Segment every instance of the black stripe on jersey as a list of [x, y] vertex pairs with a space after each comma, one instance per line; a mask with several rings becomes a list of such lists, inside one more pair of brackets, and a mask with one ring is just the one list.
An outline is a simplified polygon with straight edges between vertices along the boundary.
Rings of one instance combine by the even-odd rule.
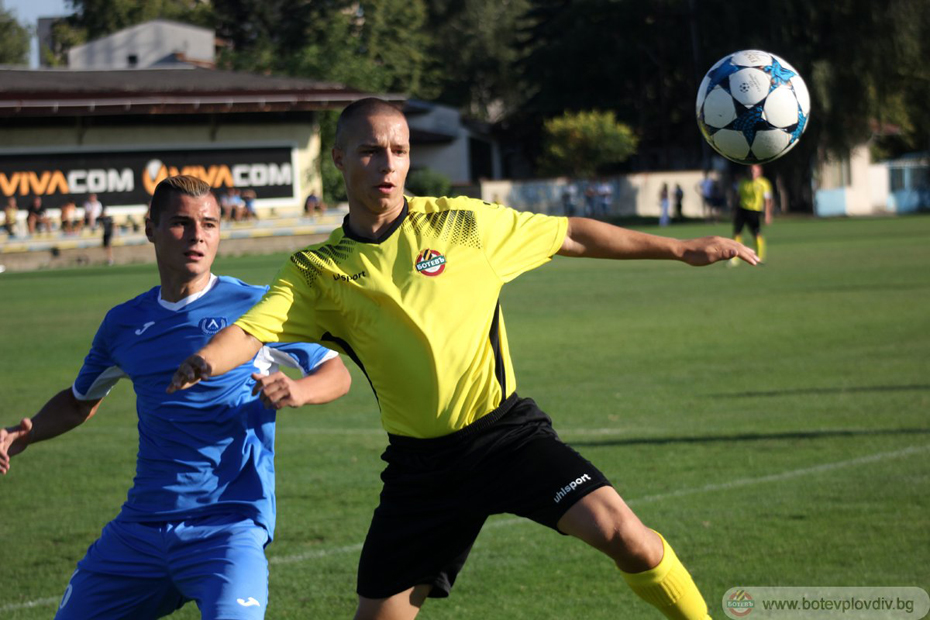
[[369, 376], [363, 364], [357, 354], [348, 342], [343, 339], [333, 335], [329, 332], [325, 332], [321, 338], [321, 342], [332, 342], [341, 348], [353, 361], [361, 370], [368, 381], [377, 400], [378, 396]]
[[500, 321], [501, 309], [499, 301], [498, 301], [491, 327], [489, 337], [495, 357], [495, 375], [500, 386], [502, 394], [501, 399], [505, 399], [508, 395], [506, 387], [506, 373], [500, 341], [500, 329], [499, 325]]

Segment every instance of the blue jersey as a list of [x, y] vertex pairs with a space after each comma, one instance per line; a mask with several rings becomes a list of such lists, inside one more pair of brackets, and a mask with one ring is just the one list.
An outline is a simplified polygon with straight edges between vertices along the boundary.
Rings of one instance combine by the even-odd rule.
[[260, 299], [268, 288], [252, 286], [233, 278], [213, 276], [204, 291], [172, 304], [161, 299], [159, 286], [108, 311], [72, 389], [79, 401], [102, 398], [122, 376], [131, 379], [137, 400], [139, 446], [135, 480], [118, 518], [135, 523], [180, 520], [214, 514], [238, 514], [256, 521], [273, 536], [275, 519], [274, 470], [274, 410], [267, 409], [251, 392], [255, 383], [250, 373], [274, 373], [279, 365], [298, 367], [306, 374], [336, 353], [314, 344], [269, 345], [263, 348], [252, 362], [173, 394], [165, 393], [172, 376], [183, 360], [203, 347], [214, 334], [233, 322]]

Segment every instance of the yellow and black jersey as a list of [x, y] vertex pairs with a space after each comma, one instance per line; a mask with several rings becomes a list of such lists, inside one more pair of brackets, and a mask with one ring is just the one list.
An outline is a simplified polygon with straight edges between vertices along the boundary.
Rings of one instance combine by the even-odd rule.
[[318, 342], [349, 355], [364, 371], [379, 401], [384, 429], [393, 434], [422, 438], [440, 437], [461, 429], [495, 409], [516, 387], [499, 300], [502, 284], [546, 262], [561, 248], [567, 229], [567, 219], [518, 211], [468, 198], [408, 198], [401, 214], [378, 239], [361, 238], [350, 230], [347, 221], [324, 242], [294, 253], [262, 300], [235, 323], [263, 342], [292, 341]]
[[747, 210], [760, 212], [764, 210], [765, 206], [766, 200], [772, 198], [772, 187], [769, 181], [764, 177], [760, 177], [756, 179], [744, 179], [738, 184], [739, 204], [740, 208]]

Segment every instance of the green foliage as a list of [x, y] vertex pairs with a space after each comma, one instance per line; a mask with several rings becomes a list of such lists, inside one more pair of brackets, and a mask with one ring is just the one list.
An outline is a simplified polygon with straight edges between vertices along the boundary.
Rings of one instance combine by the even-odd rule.
[[429, 12], [428, 26], [433, 35], [430, 44], [430, 62], [438, 82], [438, 101], [461, 109], [474, 118], [497, 121], [514, 111], [523, 100], [525, 92], [521, 85], [518, 63], [520, 54], [517, 43], [519, 35], [517, 23], [529, 6], [529, 0], [428, 0]]
[[2, 1], [0, 1], [0, 64], [11, 65], [28, 65], [30, 40], [31, 34], [29, 28], [20, 24], [12, 10], [4, 9]]
[[543, 171], [555, 175], [567, 175], [577, 177], [592, 176], [607, 165], [623, 162], [635, 153], [638, 142], [637, 138], [629, 127], [617, 121], [614, 112], [589, 111], [576, 113], [566, 113], [560, 117], [547, 120], [544, 124], [545, 140], [545, 151], [542, 163]]
[[[872, 220], [780, 221], [768, 229], [770, 265], [767, 269], [712, 267], [696, 269], [665, 261], [615, 262], [558, 258], [505, 286], [501, 300], [521, 395], [536, 399], [562, 437], [610, 477], [634, 511], [669, 540], [700, 586], [716, 619], [724, 592], [735, 585], [807, 586], [821, 584], [930, 587], [925, 540], [930, 529], [930, 433], [926, 359], [930, 344], [929, 216]], [[366, 377], [346, 359], [355, 379], [350, 395], [330, 405], [279, 411], [276, 445], [278, 524], [270, 556], [269, 620], [350, 618], [356, 606], [355, 579], [359, 550], [378, 499], [385, 436]], [[0, 538], [5, 546], [0, 578], [8, 593], [0, 607], [3, 620], [49, 619], [76, 564], [118, 510], [133, 479], [138, 434], [133, 389], [121, 380], [88, 423], [60, 437], [31, 446], [0, 479]], [[655, 618], [654, 611], [628, 591], [610, 560], [573, 539], [510, 515], [490, 519], [478, 539], [449, 599], [427, 600], [422, 615], [437, 620], [505, 620]], [[0, 347], [0, 397], [7, 425], [38, 410], [52, 394], [70, 385], [106, 310], [158, 283], [154, 265], [0, 274], [0, 314], [5, 318]], [[222, 258], [213, 270], [258, 284], [269, 282], [288, 255]], [[726, 224], [672, 228], [688, 237], [729, 232]], [[191, 602], [170, 619], [199, 620], [198, 608]]]
[[347, 199], [344, 180], [340, 171], [336, 168], [331, 156], [331, 148], [335, 141], [336, 125], [339, 113], [335, 111], [328, 111], [320, 114], [321, 151], [320, 160], [323, 189], [323, 201], [331, 204], [346, 201]]
[[406, 189], [418, 196], [447, 196], [451, 193], [452, 185], [450, 179], [445, 175], [437, 171], [427, 168], [423, 168], [412, 172], [408, 175], [406, 183]]

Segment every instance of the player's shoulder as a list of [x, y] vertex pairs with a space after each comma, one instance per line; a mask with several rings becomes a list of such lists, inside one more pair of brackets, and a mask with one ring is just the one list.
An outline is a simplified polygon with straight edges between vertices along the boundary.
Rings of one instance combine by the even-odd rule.
[[106, 315], [106, 319], [114, 319], [129, 316], [133, 317], [157, 305], [160, 287], [156, 286], [140, 294], [111, 308]]
[[99, 330], [108, 334], [120, 334], [125, 328], [142, 325], [148, 321], [150, 316], [157, 311], [160, 287], [157, 286], [140, 294], [135, 297], [114, 306], [105, 314]]
[[317, 264], [321, 263], [334, 264], [344, 260], [357, 250], [357, 244], [351, 238], [346, 236], [344, 229], [341, 225], [332, 231], [330, 235], [326, 240], [306, 246], [292, 253], [289, 262], [292, 266], [302, 269], [309, 263]]
[[418, 196], [418, 197], [407, 197], [408, 209], [409, 213], [434, 213], [446, 211], [470, 211], [479, 212], [487, 209], [502, 208], [501, 206], [486, 202], [479, 199], [464, 196], [450, 197], [436, 197]]
[[232, 297], [258, 300], [270, 288], [266, 285], [254, 285], [231, 276], [221, 275], [217, 277], [217, 283], [214, 292], [221, 297]]

